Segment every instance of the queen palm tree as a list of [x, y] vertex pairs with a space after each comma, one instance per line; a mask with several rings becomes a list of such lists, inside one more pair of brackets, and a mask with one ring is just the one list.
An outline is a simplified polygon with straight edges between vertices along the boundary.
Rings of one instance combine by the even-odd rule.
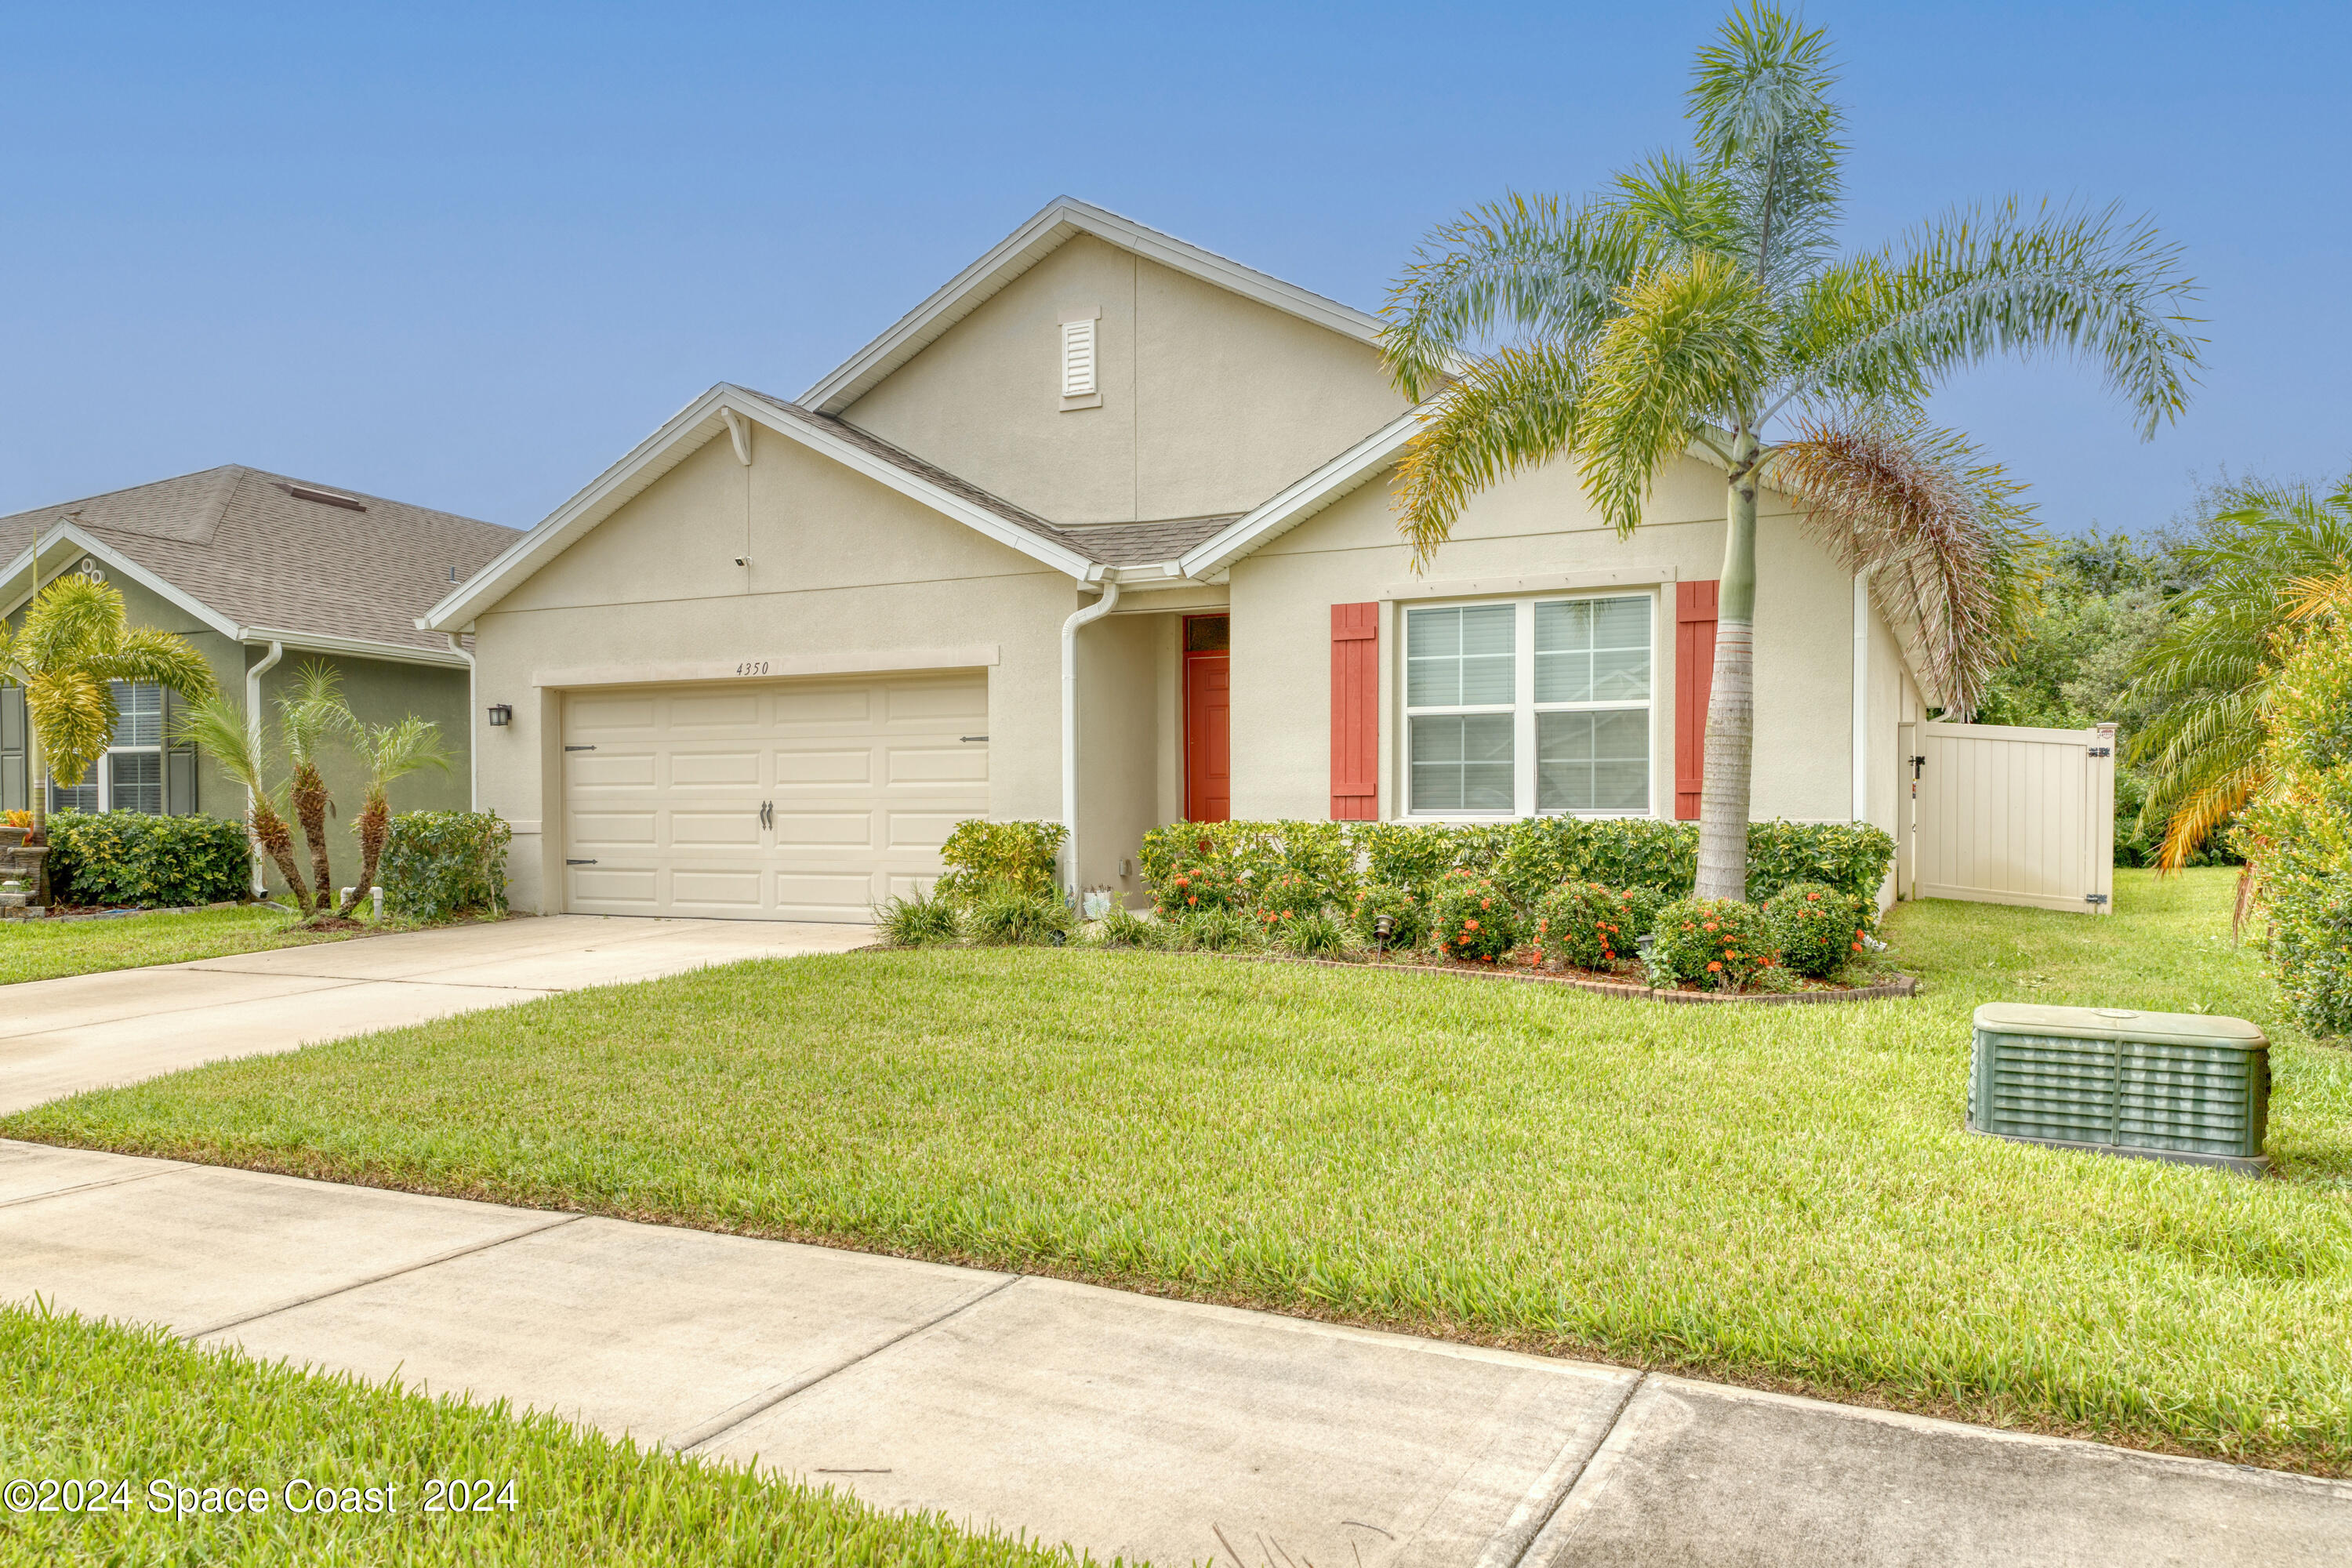
[[1825, 36], [1763, 5], [1732, 15], [1697, 58], [1687, 104], [1693, 154], [1653, 157], [1586, 200], [1509, 196], [1436, 230], [1395, 286], [1383, 313], [1382, 345], [1394, 383], [1423, 407], [1422, 426], [1399, 462], [1400, 527], [1424, 565], [1475, 494], [1511, 473], [1557, 458], [1572, 459], [1589, 497], [1622, 536], [1633, 532], [1658, 466], [1696, 447], [1727, 472], [1727, 525], [1706, 736], [1697, 894], [1744, 897], [1751, 752], [1757, 496], [1767, 484], [1804, 502], [1802, 524], [1869, 584], [1878, 605], [1911, 643], [1947, 713], [1969, 713], [2013, 633], [2031, 521], [2014, 485], [1958, 435], [1929, 428], [1921, 405], [1941, 377], [1996, 354], [2062, 350], [2097, 363], [2148, 434], [2184, 407], [2200, 346], [2178, 309], [2193, 290], [2153, 227], [2116, 213], [2005, 205], [1955, 212], [1874, 253], [1841, 254], [1835, 244], [1845, 148]]
[[2352, 571], [2352, 477], [2324, 497], [2303, 486], [2244, 485], [2227, 494], [2200, 541], [2179, 551], [2197, 584], [2173, 602], [2174, 618], [2137, 660], [2134, 700], [2157, 708], [2157, 716], [2128, 742], [2132, 761], [2147, 765], [2155, 775], [2140, 817], [2144, 830], [2163, 835], [2157, 864], [2166, 873], [2181, 868], [2220, 826], [2258, 795], [2265, 780], [2265, 718], [2278, 673], [2317, 585]]
[[200, 653], [184, 638], [167, 632], [128, 625], [122, 595], [110, 584], [78, 573], [57, 577], [36, 595], [15, 630], [0, 621], [0, 685], [24, 688], [31, 745], [28, 770], [34, 827], [46, 834], [47, 792], [44, 776], [79, 782], [110, 747], [119, 715], [111, 688], [113, 682], [159, 684], [193, 701], [212, 696], [215, 689], [214, 675]]

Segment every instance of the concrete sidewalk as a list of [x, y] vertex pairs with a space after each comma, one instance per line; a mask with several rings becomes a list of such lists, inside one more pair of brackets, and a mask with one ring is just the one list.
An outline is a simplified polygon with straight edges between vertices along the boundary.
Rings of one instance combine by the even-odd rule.
[[1292, 1562], [1337, 1568], [1711, 1564], [2275, 1565], [2352, 1562], [2352, 1485], [2011, 1434], [1692, 1382], [1006, 1275], [794, 1245], [0, 1142], [0, 1297], [169, 1325], [185, 1337], [329, 1368], [514, 1400], [608, 1430], [845, 1487], [885, 1509], [921, 1508], [1160, 1563]]
[[215, 1059], [277, 1052], [308, 1044], [598, 984], [652, 979], [716, 963], [855, 948], [873, 941], [869, 927], [724, 921], [631, 919], [565, 915], [402, 933], [0, 986], [0, 1112], [16, 1110], [80, 1089], [126, 1083]]

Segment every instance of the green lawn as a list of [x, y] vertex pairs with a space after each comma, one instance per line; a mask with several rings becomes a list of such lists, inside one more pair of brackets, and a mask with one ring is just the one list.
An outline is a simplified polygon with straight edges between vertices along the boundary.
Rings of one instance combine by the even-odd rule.
[[[136, 1330], [0, 1307], [0, 1479], [11, 1484], [0, 1513], [0, 1563], [12, 1564], [820, 1564], [1073, 1568], [1082, 1560], [995, 1535], [964, 1532], [935, 1517], [882, 1515], [845, 1497], [578, 1432], [551, 1416], [511, 1417], [505, 1410], [257, 1363], [234, 1352], [190, 1350], [161, 1330]], [[433, 1480], [489, 1479], [493, 1488], [467, 1487], [464, 1500], [490, 1502], [488, 1511], [425, 1511]], [[362, 1512], [320, 1512], [318, 1492], [349, 1488]], [[263, 1511], [222, 1512], [233, 1488], [247, 1504], [256, 1487], [264, 1492]], [[90, 1481], [102, 1479], [103, 1510], [89, 1508]]]
[[282, 910], [257, 905], [92, 920], [13, 920], [0, 922], [0, 984], [215, 957], [270, 948], [342, 939], [360, 932], [292, 931], [293, 916]]
[[[1941, 903], [1899, 910], [1894, 939], [1929, 986], [1917, 1001], [1780, 1008], [1667, 1006], [1606, 1000], [1551, 986], [1145, 952], [947, 950], [790, 959], [587, 992], [86, 1095], [0, 1121], [2, 1134], [1015, 1268], [2192, 1452], [2343, 1474], [2352, 1460], [2352, 1054], [2284, 1036], [2258, 955], [2226, 945], [2227, 870], [2166, 882], [2122, 872], [2112, 918]], [[2271, 1146], [2282, 1180], [2034, 1149], [1962, 1132], [1968, 1011], [1982, 999], [2017, 998], [2248, 1015], [2280, 1031]]]

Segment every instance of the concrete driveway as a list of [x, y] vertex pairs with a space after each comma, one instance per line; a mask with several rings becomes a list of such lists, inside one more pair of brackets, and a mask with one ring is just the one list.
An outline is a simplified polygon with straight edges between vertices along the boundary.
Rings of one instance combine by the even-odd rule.
[[0, 1112], [14, 1111], [81, 1089], [123, 1084], [217, 1059], [283, 1051], [308, 1044], [601, 984], [639, 981], [746, 959], [846, 951], [874, 940], [867, 926], [563, 915], [376, 937], [0, 986]]

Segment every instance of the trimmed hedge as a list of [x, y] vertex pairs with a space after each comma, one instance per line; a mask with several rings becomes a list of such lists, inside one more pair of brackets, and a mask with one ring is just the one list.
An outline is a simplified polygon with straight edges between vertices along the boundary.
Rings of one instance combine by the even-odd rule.
[[950, 869], [936, 881], [931, 896], [953, 901], [971, 900], [1001, 890], [1034, 897], [1052, 896], [1055, 890], [1054, 872], [1056, 857], [1068, 834], [1066, 825], [1034, 819], [997, 822], [976, 818], [959, 821], [941, 847], [941, 858]]
[[49, 815], [46, 825], [50, 851], [47, 863], [54, 900], [62, 903], [172, 908], [239, 900], [249, 890], [251, 865], [247, 835], [242, 823], [198, 816], [158, 816], [123, 811], [98, 814], [67, 811]]
[[2319, 1037], [2352, 1037], [2352, 606], [2323, 618], [2282, 666], [2264, 720], [2266, 784], [2246, 814], [2241, 835], [2260, 874], [2260, 898], [2270, 926], [2269, 951], [2283, 994], [2302, 1026]]
[[510, 826], [494, 813], [419, 811], [394, 815], [377, 878], [385, 893], [387, 913], [425, 921], [445, 920], [471, 911], [497, 912], [505, 904], [506, 858], [511, 837]]
[[1658, 916], [1649, 962], [1653, 985], [1687, 983], [1721, 990], [1737, 990], [1779, 961], [1776, 934], [1767, 911], [1753, 903], [1727, 900], [1684, 900], [1667, 906]]
[[[1582, 880], [1616, 888], [1654, 887], [1674, 897], [1687, 896], [1696, 881], [1697, 824], [1639, 819], [1541, 817], [1493, 824], [1344, 823], [1304, 821], [1177, 823], [1153, 829], [1143, 837], [1139, 863], [1148, 884], [1159, 895], [1179, 865], [1223, 864], [1246, 890], [1291, 871], [1321, 882], [1330, 903], [1347, 908], [1360, 886], [1372, 883], [1427, 889], [1454, 868], [1493, 879], [1524, 911], [1561, 883]], [[1759, 903], [1788, 885], [1815, 882], [1874, 901], [1895, 854], [1892, 837], [1868, 824], [1775, 822], [1750, 825], [1748, 898]]]

